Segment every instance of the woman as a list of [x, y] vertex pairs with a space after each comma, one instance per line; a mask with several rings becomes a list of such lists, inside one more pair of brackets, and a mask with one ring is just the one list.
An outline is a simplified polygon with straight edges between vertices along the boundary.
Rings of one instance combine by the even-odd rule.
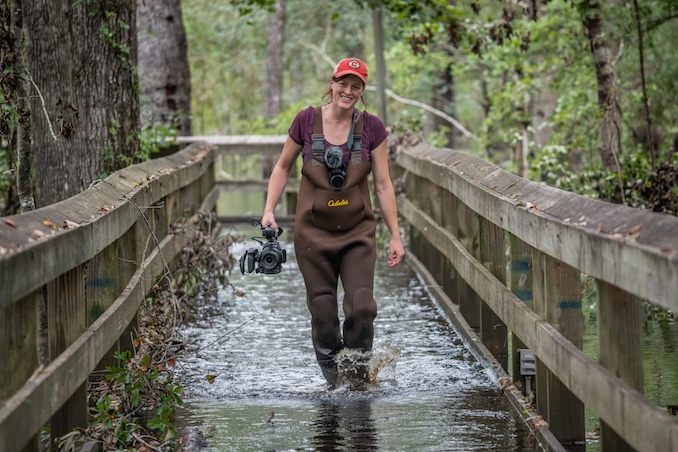
[[[372, 347], [377, 306], [373, 296], [374, 271], [376, 258], [376, 220], [372, 211], [367, 176], [372, 171], [376, 196], [391, 237], [388, 254], [388, 266], [396, 266], [404, 258], [404, 250], [399, 231], [394, 190], [389, 176], [387, 152], [387, 132], [380, 118], [357, 110], [356, 105], [362, 98], [367, 82], [368, 70], [364, 62], [356, 58], [348, 58], [339, 62], [330, 81], [330, 87], [321, 100], [330, 101], [318, 108], [309, 107], [298, 113], [288, 131], [288, 136], [280, 157], [270, 176], [267, 199], [261, 223], [279, 230], [273, 212], [283, 192], [296, 157], [302, 152], [303, 164], [295, 221], [294, 240], [296, 257], [305, 282], [308, 306], [312, 322], [312, 338], [318, 363], [330, 386], [337, 384], [338, 370], [334, 357], [343, 347], [367, 353]], [[337, 285], [340, 276], [344, 290], [343, 308], [345, 316], [342, 335], [338, 316]], [[365, 367], [360, 376], [366, 378]]]

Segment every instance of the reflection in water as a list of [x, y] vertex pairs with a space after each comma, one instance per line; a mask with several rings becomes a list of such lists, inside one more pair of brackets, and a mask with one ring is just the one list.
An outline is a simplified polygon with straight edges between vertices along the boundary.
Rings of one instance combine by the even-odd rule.
[[311, 443], [318, 450], [378, 450], [376, 429], [371, 414], [371, 401], [367, 399], [359, 399], [342, 402], [327, 400], [322, 402], [316, 421], [311, 425], [313, 432]]
[[[507, 403], [493, 377], [464, 345], [462, 340], [411, 268], [404, 264], [391, 269], [380, 260], [376, 268], [375, 294], [379, 307], [375, 328], [375, 357], [384, 368], [379, 375], [377, 384], [365, 391], [352, 391], [345, 385], [329, 392], [316, 362], [311, 341], [310, 320], [306, 305], [303, 281], [296, 266], [292, 245], [286, 244], [288, 261], [279, 275], [231, 275], [231, 283], [238, 290], [224, 289], [216, 303], [196, 314], [198, 320], [182, 331], [191, 354], [182, 360], [179, 376], [185, 384], [184, 400], [191, 414], [185, 421], [204, 432], [210, 451], [360, 450], [407, 451], [537, 451], [535, 440]], [[230, 252], [238, 257], [248, 246], [244, 244]], [[275, 416], [268, 422], [271, 411]]]

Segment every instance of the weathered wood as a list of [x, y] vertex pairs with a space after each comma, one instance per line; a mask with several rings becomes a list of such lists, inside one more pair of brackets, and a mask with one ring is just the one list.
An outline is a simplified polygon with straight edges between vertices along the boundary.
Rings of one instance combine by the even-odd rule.
[[[472, 328], [468, 324], [459, 310], [458, 304], [454, 303], [438, 285], [428, 270], [416, 257], [410, 254], [408, 258], [411, 265], [426, 282], [434, 297], [445, 311], [457, 330], [461, 333], [462, 337], [467, 338], [467, 346], [485, 361], [487, 366], [495, 375], [498, 381], [506, 382], [510, 379], [505, 370], [483, 344]], [[561, 445], [543, 422], [541, 417], [527, 404], [525, 398], [510, 385], [502, 385], [502, 390], [517, 412], [530, 427], [534, 435], [538, 440], [543, 449], [548, 452], [566, 452], [565, 448]]]
[[[639, 299], [603, 282], [598, 282], [598, 327], [599, 362], [612, 373], [625, 381], [638, 392], [643, 393], [642, 320], [642, 307]], [[606, 422], [601, 422], [601, 433], [602, 451], [621, 452], [635, 450], [623, 438], [626, 429], [634, 428], [638, 420], [636, 414], [629, 410], [621, 410], [610, 414], [618, 420], [614, 426]]]
[[216, 146], [217, 152], [224, 155], [250, 155], [254, 154], [279, 156], [288, 135], [243, 135], [241, 136], [201, 136], [179, 137], [177, 142], [186, 144], [193, 143], [199, 143], [203, 142]]
[[154, 249], [137, 271], [123, 292], [106, 312], [100, 317], [62, 353], [55, 358], [44, 370], [38, 373], [0, 407], [0, 451], [13, 450], [26, 442], [30, 438], [22, 432], [37, 432], [45, 422], [82, 384], [96, 367], [97, 364], [123, 333], [136, 314], [147, 293], [155, 283], [155, 277], [163, 271], [167, 257], [178, 254], [188, 241], [188, 237], [184, 235], [170, 235], [161, 242], [160, 248]]
[[[168, 235], [170, 215], [191, 215], [201, 206], [213, 183], [212, 155], [208, 146], [195, 145], [169, 157], [130, 167], [115, 173], [82, 194], [48, 207], [6, 219], [0, 225], [0, 312], [4, 315], [13, 310], [26, 308], [23, 293], [33, 288], [36, 294], [46, 292], [48, 320], [47, 330], [51, 362], [44, 369], [34, 374], [38, 346], [35, 342], [23, 353], [22, 363], [33, 364], [29, 376], [0, 367], [0, 381], [9, 377], [23, 385], [11, 389], [8, 379], [6, 399], [0, 407], [0, 451], [17, 450], [28, 444], [36, 444], [35, 436], [53, 415], [52, 435], [67, 433], [75, 425], [85, 426], [87, 421], [86, 380], [97, 364], [118, 341], [130, 343], [129, 333], [145, 295], [186, 242], [185, 236]], [[176, 203], [166, 204], [163, 198], [169, 194], [181, 192], [185, 186], [189, 187]], [[15, 347], [8, 347], [3, 334], [2, 354], [19, 349], [20, 334], [13, 339]], [[29, 308], [37, 312], [38, 303], [31, 299]], [[22, 314], [17, 317], [16, 326], [24, 327]], [[37, 313], [33, 328], [37, 337]]]
[[[508, 279], [510, 290], [531, 309], [533, 305], [533, 269], [531, 253], [532, 248], [512, 234], [509, 234], [510, 259], [509, 268], [510, 275]], [[511, 331], [512, 337], [512, 348], [511, 352], [512, 366], [512, 379], [516, 382], [520, 382], [521, 389], [525, 394], [526, 383], [525, 378], [520, 372], [520, 359], [519, 350], [527, 348], [515, 331]]]
[[[581, 276], [579, 271], [559, 261], [536, 250], [533, 250], [534, 273], [534, 310], [575, 346], [581, 350], [583, 343], [583, 323], [581, 293]], [[537, 373], [537, 402], [538, 412], [547, 420], [554, 435], [564, 444], [582, 442], [586, 440], [584, 404], [572, 394], [547, 367], [542, 365], [540, 360]]]
[[[667, 413], [645, 399], [641, 394], [601, 365], [593, 361], [549, 324], [526, 306], [521, 300], [499, 281], [466, 250], [459, 240], [434, 222], [423, 212], [410, 203], [407, 199], [399, 198], [400, 212], [413, 228], [426, 232], [427, 239], [450, 259], [459, 273], [499, 316], [512, 331], [520, 332], [525, 343], [543, 362], [580, 400], [584, 400], [600, 417], [617, 431], [622, 431], [628, 443], [639, 450], [672, 450], [672, 439], [678, 431], [678, 424]], [[643, 419], [642, 423], [631, 424], [630, 419]]]
[[[38, 289], [64, 272], [89, 260], [123, 234], [134, 224], [142, 213], [135, 206], [150, 206], [172, 192], [200, 177], [209, 169], [213, 156], [208, 147], [197, 144], [166, 158], [151, 161], [123, 169], [82, 193], [66, 200], [28, 213], [7, 217], [0, 224], [0, 285], [3, 289], [0, 299], [0, 307], [6, 306]], [[152, 168], [153, 172], [143, 172], [144, 168]], [[19, 273], [23, 278], [14, 278]]]
[[595, 278], [609, 283], [673, 311], [678, 311], [678, 235], [678, 218], [598, 201], [522, 179], [476, 157], [459, 151], [435, 150], [424, 144], [411, 149], [404, 149], [396, 155], [397, 163], [413, 174], [430, 180], [454, 194], [477, 213], [534, 247]]
[[[37, 371], [39, 366], [38, 349], [38, 300], [41, 295], [37, 293], [33, 293], [11, 306], [4, 308], [0, 308], [0, 407]], [[28, 440], [25, 450], [39, 450], [39, 435], [35, 432], [28, 430], [25, 425], [20, 425], [21, 432]], [[2, 446], [0, 440], [0, 451]]]
[[[480, 260], [499, 281], [506, 282], [506, 249], [504, 239], [504, 231], [482, 218], [479, 220], [480, 232]], [[480, 337], [486, 347], [494, 356], [504, 369], [508, 370], [508, 334], [507, 327], [488, 305], [482, 301], [480, 312]]]
[[[85, 309], [85, 290], [83, 268], [79, 266], [58, 277], [47, 285], [48, 340], [50, 362], [55, 361], [85, 330], [87, 326], [87, 314]], [[75, 390], [59, 394], [62, 399], [67, 399], [51, 419], [51, 432], [56, 437], [64, 435], [76, 427], [87, 428], [87, 402], [86, 387], [82, 381], [80, 385]], [[59, 393], [62, 387], [57, 387]]]
[[[472, 256], [477, 256], [479, 252], [479, 238], [480, 230], [477, 215], [463, 203], [459, 202], [457, 205], [458, 209], [457, 213], [458, 217], [460, 242], [469, 252]], [[460, 282], [459, 287], [458, 300], [460, 307], [460, 311], [466, 319], [469, 325], [477, 331], [481, 328], [480, 307], [481, 300], [473, 289], [464, 278]]]

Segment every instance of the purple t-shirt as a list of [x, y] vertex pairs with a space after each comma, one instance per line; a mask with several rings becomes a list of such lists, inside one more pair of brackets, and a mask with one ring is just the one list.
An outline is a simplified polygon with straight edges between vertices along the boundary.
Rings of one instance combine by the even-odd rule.
[[[289, 137], [296, 143], [302, 145], [302, 153], [304, 157], [304, 161], [308, 160], [312, 154], [312, 137], [315, 113], [314, 107], [311, 106], [299, 112], [288, 130]], [[388, 133], [381, 119], [366, 112], [362, 112], [364, 118], [362, 138], [362, 151], [363, 157], [369, 160], [371, 156], [371, 151], [378, 147], [387, 137]], [[344, 152], [344, 163], [348, 162], [350, 153], [346, 141], [339, 146]], [[325, 148], [329, 147], [329, 143], [325, 142]]]

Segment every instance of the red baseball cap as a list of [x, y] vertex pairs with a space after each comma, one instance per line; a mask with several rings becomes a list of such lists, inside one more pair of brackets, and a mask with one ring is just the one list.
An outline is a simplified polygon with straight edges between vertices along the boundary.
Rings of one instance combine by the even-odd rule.
[[368, 69], [366, 64], [359, 59], [355, 58], [345, 58], [340, 61], [336, 67], [334, 73], [334, 77], [338, 78], [342, 77], [346, 75], [354, 75], [358, 77], [366, 84], [367, 84]]

